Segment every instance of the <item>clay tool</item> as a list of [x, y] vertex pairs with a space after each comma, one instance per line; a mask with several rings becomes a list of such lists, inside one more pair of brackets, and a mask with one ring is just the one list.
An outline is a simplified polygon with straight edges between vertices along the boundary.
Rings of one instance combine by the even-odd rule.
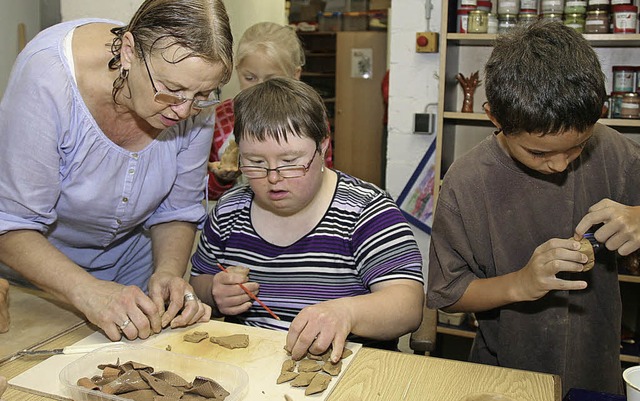
[[45, 350], [30, 350], [26, 349], [21, 351], [18, 351], [18, 355], [50, 355], [71, 354], [75, 354], [88, 353], [100, 348], [107, 346], [124, 345], [124, 342], [111, 342], [107, 343], [92, 344], [78, 345], [73, 345], [62, 348], [51, 349]]
[[[273, 311], [256, 296], [241, 283], [237, 283], [243, 290], [248, 295], [254, 300], [260, 304], [273, 318], [277, 320], [281, 320]], [[217, 265], [223, 272], [227, 272], [227, 271], [219, 262]]]

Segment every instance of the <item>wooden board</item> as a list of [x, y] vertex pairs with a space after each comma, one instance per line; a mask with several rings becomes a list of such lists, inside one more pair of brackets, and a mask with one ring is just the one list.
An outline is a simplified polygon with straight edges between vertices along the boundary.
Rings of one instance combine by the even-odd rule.
[[[317, 401], [324, 401], [340, 379], [360, 348], [360, 344], [348, 343], [347, 347], [355, 353], [343, 361], [343, 368], [339, 376], [332, 379], [327, 390], [321, 394], [305, 397], [303, 388], [292, 388], [288, 383], [276, 384], [276, 380], [280, 372], [282, 363], [289, 358], [284, 349], [286, 332], [276, 331], [216, 321], [211, 321], [186, 328], [164, 331], [158, 335], [146, 340], [137, 340], [132, 343], [164, 349], [171, 345], [171, 351], [204, 358], [208, 358], [233, 364], [243, 368], [249, 376], [249, 391], [245, 401], [283, 401], [286, 394], [297, 400], [307, 399]], [[58, 355], [50, 358], [10, 380], [10, 385], [32, 393], [39, 394], [62, 400], [66, 399], [65, 394], [58, 380], [59, 373], [66, 365], [78, 359], [82, 355]], [[206, 331], [211, 336], [224, 336], [234, 334], [247, 334], [251, 340], [248, 348], [230, 350], [212, 343], [208, 339], [196, 344], [184, 342], [183, 335], [195, 331]], [[76, 344], [93, 344], [108, 341], [102, 333], [94, 333]]]
[[[58, 301], [38, 290], [19, 287], [11, 285], [9, 294], [10, 304], [9, 309], [11, 321], [9, 331], [0, 335], [0, 361], [6, 360], [21, 350], [41, 344], [55, 335], [66, 331], [84, 322], [84, 320], [73, 308]], [[33, 329], [38, 326], [38, 330]]]

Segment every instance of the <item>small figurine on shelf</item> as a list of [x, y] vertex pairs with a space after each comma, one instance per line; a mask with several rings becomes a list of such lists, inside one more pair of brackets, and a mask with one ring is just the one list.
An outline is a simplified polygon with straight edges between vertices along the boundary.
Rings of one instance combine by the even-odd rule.
[[461, 112], [468, 113], [473, 113], [473, 98], [475, 90], [481, 83], [481, 81], [479, 78], [479, 73], [480, 72], [476, 71], [467, 78], [461, 73], [456, 74], [457, 81], [461, 84], [464, 94], [464, 98]]

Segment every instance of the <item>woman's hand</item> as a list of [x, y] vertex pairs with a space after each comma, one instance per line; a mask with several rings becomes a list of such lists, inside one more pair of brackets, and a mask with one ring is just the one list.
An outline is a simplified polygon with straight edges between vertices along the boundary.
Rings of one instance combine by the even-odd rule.
[[303, 308], [293, 321], [290, 326], [287, 336], [285, 349], [291, 353], [292, 360], [301, 360], [308, 352], [318, 355], [323, 353], [332, 346], [331, 361], [337, 363], [340, 359], [348, 336], [351, 332], [352, 326], [352, 318], [347, 299], [343, 298], [323, 302]]
[[251, 306], [253, 301], [238, 284], [242, 283], [247, 289], [257, 296], [259, 289], [259, 284], [255, 282], [248, 282], [248, 277], [249, 269], [244, 267], [236, 266], [231, 266], [226, 268], [227, 272], [219, 272], [213, 276], [213, 283], [211, 293], [218, 311], [223, 315], [237, 315], [246, 312]]
[[594, 232], [595, 239], [599, 242], [605, 244], [606, 248], [612, 251], [617, 251], [622, 256], [628, 255], [640, 248], [640, 206], [627, 206], [613, 201], [609, 199], [604, 199], [589, 208], [588, 212], [581, 220], [575, 228], [575, 234], [574, 238], [579, 239], [594, 225], [604, 224]]
[[[209, 320], [211, 315], [211, 307], [202, 302], [198, 299], [192, 286], [183, 279], [170, 274], [156, 272], [151, 277], [149, 283], [149, 294], [161, 316], [161, 327], [164, 328], [168, 325], [172, 328], [188, 326], [200, 322], [205, 322]], [[165, 304], [169, 304], [168, 305], [165, 311]]]
[[116, 341], [121, 339], [122, 335], [131, 340], [138, 338], [147, 338], [153, 333], [159, 333], [162, 328], [161, 324], [160, 311], [151, 299], [138, 286], [126, 286], [108, 281], [94, 279], [87, 285], [79, 286], [72, 296], [73, 303], [87, 318], [91, 322], [100, 327], [111, 340]]
[[526, 266], [515, 273], [515, 285], [516, 299], [523, 301], [537, 300], [552, 290], [580, 290], [586, 288], [587, 284], [585, 281], [571, 280], [564, 280], [556, 277], [557, 273], [564, 271], [569, 272], [582, 272], [585, 264], [588, 260], [587, 256], [579, 252], [580, 243], [573, 239], [556, 239], [549, 240], [536, 248]]

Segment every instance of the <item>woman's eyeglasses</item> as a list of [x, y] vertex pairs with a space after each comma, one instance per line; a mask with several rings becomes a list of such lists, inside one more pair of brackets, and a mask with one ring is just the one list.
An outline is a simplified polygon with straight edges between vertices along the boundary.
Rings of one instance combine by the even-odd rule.
[[305, 176], [314, 160], [315, 154], [320, 152], [315, 151], [311, 159], [307, 165], [286, 165], [271, 169], [269, 168], [253, 166], [241, 166], [239, 167], [244, 176], [250, 179], [266, 178], [272, 170], [278, 173], [281, 178], [296, 178]]
[[154, 90], [154, 100], [159, 103], [173, 106], [177, 106], [189, 101], [192, 101], [192, 108], [197, 109], [202, 109], [210, 107], [220, 103], [219, 94], [219, 90], [217, 89], [211, 92], [209, 96], [205, 98], [187, 98], [181, 95], [158, 90], [156, 87], [146, 60], [146, 56], [142, 47], [141, 48], [142, 58], [152, 86]]

